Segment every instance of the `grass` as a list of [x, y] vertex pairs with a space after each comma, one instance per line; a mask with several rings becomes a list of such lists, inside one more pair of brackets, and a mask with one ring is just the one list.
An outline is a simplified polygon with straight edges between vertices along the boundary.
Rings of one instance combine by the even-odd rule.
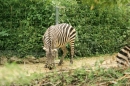
[[[101, 68], [96, 68], [96, 70], [87, 70], [84, 68], [79, 68], [74, 70], [62, 71], [56, 72], [56, 71], [46, 74], [42, 74], [34, 73], [29, 76], [28, 75], [25, 71], [20, 70], [17, 66], [17, 65], [12, 64], [9, 66], [10, 65], [6, 65], [7, 68], [11, 69], [10, 72], [12, 73], [7, 73], [2, 79], [0, 76], [1, 85], [19, 85], [36, 85], [40, 84], [44, 86], [73, 86], [71, 85], [78, 86], [95, 86], [99, 85], [108, 86], [126, 86], [130, 85], [130, 69], [126, 69], [112, 68], [107, 69]], [[19, 73], [15, 73], [13, 72], [14, 70], [18, 72]], [[5, 73], [4, 70], [3, 72]]]
[[117, 67], [117, 69], [113, 68], [108, 69], [100, 68], [97, 70], [87, 70], [83, 68], [81, 68], [74, 70], [70, 70], [66, 72], [60, 72], [52, 73], [42, 78], [43, 83], [42, 81], [43, 86], [49, 86], [47, 85], [56, 86], [126, 86], [130, 85], [129, 80], [130, 82], [130, 76], [129, 74], [125, 74], [125, 71], [129, 71], [130, 69], [125, 69], [127, 70], [122, 69], [118, 69]]
[[93, 69], [91, 66], [84, 67], [86, 66], [84, 66], [80, 68], [74, 69], [70, 69], [63, 71], [60, 70], [58, 71], [54, 69], [54, 70], [48, 73], [47, 72], [43, 73], [36, 73], [36, 72], [29, 74], [28, 71], [26, 71], [22, 69], [16, 64], [15, 63], [11, 64], [7, 64], [3, 67], [0, 70], [0, 84], [1, 86], [3, 85], [8, 86], [12, 85], [17, 86], [19, 85], [26, 86], [24, 85], [28, 86], [32, 85], [33, 86], [68, 86], [129, 86], [130, 84], [130, 69], [128, 68], [104, 68], [100, 67], [100, 63], [102, 63], [102, 58], [101, 60], [96, 62]]
[[34, 79], [38, 79], [44, 76], [42, 75], [44, 74], [36, 73], [32, 73], [31, 75], [27, 72], [29, 71], [26, 71], [20, 68], [16, 63], [11, 63], [13, 64], [5, 64], [5, 66], [0, 69], [0, 77], [1, 75], [0, 80], [0, 86], [8, 86], [12, 85], [16, 86], [18, 84], [19, 85], [23, 85], [30, 84]]

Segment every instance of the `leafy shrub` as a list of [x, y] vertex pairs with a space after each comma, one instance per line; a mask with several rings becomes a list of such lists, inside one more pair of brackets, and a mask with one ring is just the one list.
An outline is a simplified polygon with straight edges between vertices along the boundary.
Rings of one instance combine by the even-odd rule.
[[[77, 32], [78, 39], [75, 44], [75, 52], [76, 56], [88, 56], [98, 54], [103, 54], [116, 52], [123, 44], [124, 43], [128, 43], [126, 40], [128, 39], [129, 35], [130, 22], [129, 17], [129, 8], [128, 10], [126, 6], [125, 9], [121, 9], [116, 5], [110, 9], [108, 7], [104, 7], [104, 9], [99, 9], [98, 5], [92, 10], [89, 6], [84, 4], [80, 4], [75, 1], [65, 2], [67, 1], [61, 1], [65, 3], [58, 3], [51, 0], [23, 0], [25, 1], [17, 0], [2, 0], [4, 1], [0, 1], [0, 8], [1, 6], [0, 12], [1, 10], [0, 17], [1, 21], [0, 22], [0, 32], [0, 36], [2, 36], [0, 39], [0, 44], [1, 50], [9, 50], [17, 52], [20, 56], [24, 56], [25, 55], [30, 54], [38, 56], [44, 56], [44, 51], [43, 51], [41, 46], [43, 45], [42, 40], [42, 36], [47, 28], [51, 25], [55, 25], [55, 6], [59, 6], [59, 23], [60, 23], [64, 22], [69, 23], [76, 28]], [[68, 3], [73, 2], [73, 5]]]

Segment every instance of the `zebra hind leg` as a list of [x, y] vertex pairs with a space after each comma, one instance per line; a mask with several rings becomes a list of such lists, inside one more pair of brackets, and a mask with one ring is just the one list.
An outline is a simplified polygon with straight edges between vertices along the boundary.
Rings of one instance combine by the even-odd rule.
[[47, 65], [48, 61], [46, 61], [44, 68], [47, 68], [48, 67], [48, 63]]
[[73, 64], [74, 51], [74, 41], [73, 41], [69, 44], [71, 44], [71, 54], [70, 63]]
[[65, 46], [61, 47], [61, 48], [63, 52], [63, 56], [62, 56], [58, 65], [61, 66], [59, 65], [63, 64], [64, 57], [65, 57], [68, 52], [66, 48], [66, 46]]
[[73, 57], [74, 53], [71, 48], [71, 52], [70, 63], [73, 64]]

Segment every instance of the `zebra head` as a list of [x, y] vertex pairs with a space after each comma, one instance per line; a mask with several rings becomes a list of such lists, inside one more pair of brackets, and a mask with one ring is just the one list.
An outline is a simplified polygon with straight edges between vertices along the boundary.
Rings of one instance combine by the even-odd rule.
[[55, 65], [54, 59], [56, 58], [57, 50], [58, 49], [47, 48], [43, 47], [43, 48], [46, 52], [46, 57], [47, 59], [45, 67], [51, 69], [52, 69], [56, 66]]

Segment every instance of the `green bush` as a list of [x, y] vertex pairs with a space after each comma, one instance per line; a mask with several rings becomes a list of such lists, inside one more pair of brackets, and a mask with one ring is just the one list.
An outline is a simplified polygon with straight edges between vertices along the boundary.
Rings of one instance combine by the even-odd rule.
[[[42, 42], [42, 36], [47, 28], [48, 27], [52, 24], [54, 24], [54, 10], [52, 5], [51, 5], [49, 0], [44, 0], [43, 2], [39, 1], [34, 1], [25, 0], [25, 2], [20, 0], [12, 0], [8, 1], [1, 1], [1, 5], [2, 7], [1, 12], [3, 12], [0, 17], [3, 18], [0, 24], [2, 28], [0, 28], [2, 32], [6, 31], [9, 35], [8, 37], [4, 38], [4, 43], [2, 44], [0, 44], [1, 50], [11, 50], [17, 52], [21, 55], [19, 56], [24, 56], [28, 54], [38, 55], [39, 53], [43, 52], [42, 47], [43, 43]], [[47, 4], [44, 4], [45, 3]]]
[[[78, 39], [75, 44], [75, 55], [78, 56], [89, 56], [97, 54], [103, 54], [117, 52], [120, 47], [121, 46], [125, 44], [129, 36], [130, 22], [129, 17], [130, 19], [129, 12], [129, 6], [125, 7], [125, 9], [121, 9], [116, 5], [110, 9], [108, 7], [104, 7], [104, 9], [99, 9], [97, 5], [92, 11], [89, 6], [80, 3], [80, 4], [76, 3], [76, 1], [72, 1], [73, 3], [72, 5], [65, 1], [61, 1], [65, 3], [62, 3], [58, 4], [53, 1], [49, 0], [23, 0], [25, 1], [17, 0], [2, 0], [4, 1], [0, 1], [0, 8], [1, 6], [0, 13], [0, 20], [1, 18], [0, 25], [0, 49], [5, 51], [9, 50], [17, 52], [17, 55], [24, 56], [30, 54], [38, 56], [44, 56], [44, 51], [43, 51], [41, 46], [43, 45], [42, 40], [42, 36], [47, 28], [51, 25], [55, 25], [55, 6], [58, 5], [60, 9], [59, 10], [59, 21], [60, 23], [65, 22], [70, 24], [76, 28], [77, 32]], [[14, 55], [13, 52], [12, 55]]]
[[[115, 7], [111, 9], [105, 8], [101, 10], [99, 9], [90, 10], [88, 6], [88, 8], [85, 6], [81, 5], [80, 4], [78, 8], [77, 6], [77, 9], [78, 10], [72, 9], [70, 9], [75, 7], [71, 7], [71, 8], [66, 11], [66, 20], [67, 18], [66, 22], [70, 22], [77, 29], [78, 35], [78, 39], [79, 39], [76, 43], [76, 55], [81, 56], [88, 56], [98, 54], [102, 54], [111, 53], [115, 52], [119, 50], [120, 46], [123, 46], [125, 41], [129, 38], [128, 34], [129, 30], [129, 20], [126, 18], [129, 18], [129, 14], [128, 16], [123, 9], [121, 10], [115, 6]], [[128, 10], [127, 14], [129, 12]], [[64, 19], [65, 21], [65, 18]]]

